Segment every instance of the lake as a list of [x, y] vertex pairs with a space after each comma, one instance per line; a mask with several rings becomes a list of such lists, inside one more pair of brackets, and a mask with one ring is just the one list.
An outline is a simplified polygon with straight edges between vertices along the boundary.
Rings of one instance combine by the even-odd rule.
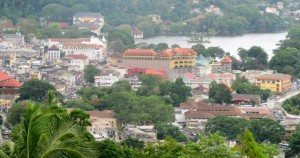
[[[259, 46], [263, 48], [268, 54], [269, 56], [269, 60], [273, 55], [273, 50], [277, 48], [277, 44], [278, 44], [280, 40], [284, 40], [287, 34], [287, 32], [284, 32], [280, 33], [274, 33], [252, 34], [246, 34], [241, 36], [225, 37], [215, 37], [203, 38], [203, 40], [207, 40], [211, 42], [212, 43], [202, 43], [204, 44], [206, 48], [212, 46], [218, 46], [222, 48], [225, 52], [231, 52], [229, 53], [235, 56], [238, 57], [237, 53], [237, 49], [240, 48], [248, 49], [252, 47], [253, 46]], [[158, 44], [159, 43], [166, 43], [170, 46], [173, 44], [177, 44], [181, 47], [184, 47], [189, 48], [196, 44], [194, 43], [189, 43], [187, 42], [190, 38], [186, 36], [159, 36], [155, 37], [146, 39], [136, 40], [136, 43], [142, 42]]]

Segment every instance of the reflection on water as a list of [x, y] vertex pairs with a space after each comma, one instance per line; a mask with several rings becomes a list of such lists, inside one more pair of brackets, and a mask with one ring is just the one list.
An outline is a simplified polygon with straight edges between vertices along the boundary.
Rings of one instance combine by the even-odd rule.
[[[269, 60], [273, 55], [273, 50], [277, 48], [277, 43], [278, 45], [279, 41], [284, 39], [287, 34], [287, 32], [282, 32], [284, 33], [276, 33], [254, 34], [247, 34], [242, 36], [226, 37], [215, 37], [205, 38], [202, 40], [207, 40], [211, 42], [212, 43], [202, 43], [207, 47], [214, 46], [218, 46], [222, 48], [225, 52], [230, 52], [232, 55], [237, 56], [237, 49], [239, 48], [243, 48], [248, 49], [253, 46], [259, 46], [263, 48], [269, 55]], [[182, 47], [191, 47], [196, 44], [194, 43], [190, 43], [186, 42], [191, 38], [184, 36], [159, 36], [155, 37], [141, 40], [136, 40], [136, 43], [142, 42], [158, 44], [159, 43], [166, 43], [170, 46], [173, 44], [177, 44], [181, 46]]]

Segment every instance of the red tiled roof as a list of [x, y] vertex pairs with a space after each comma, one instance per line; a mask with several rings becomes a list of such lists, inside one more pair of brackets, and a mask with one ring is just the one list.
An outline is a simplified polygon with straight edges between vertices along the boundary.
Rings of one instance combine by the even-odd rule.
[[196, 77], [196, 75], [189, 73], [184, 73], [186, 74], [182, 74], [181, 77], [186, 77], [190, 79], [195, 79]]
[[146, 69], [145, 72], [145, 74], [149, 74], [158, 75], [164, 75], [164, 71], [158, 71], [150, 69]]
[[11, 78], [12, 77], [6, 74], [2, 71], [0, 71], [0, 81], [2, 81], [7, 80]]
[[87, 38], [51, 38], [48, 40], [51, 40], [53, 42], [80, 42], [89, 41], [89, 39]]
[[170, 50], [163, 50], [162, 52], [157, 55], [160, 57], [172, 57], [173, 55], [172, 51]]
[[70, 54], [66, 56], [66, 58], [77, 59], [84, 59], [84, 60], [88, 58], [86, 55], [82, 54]]
[[269, 110], [267, 108], [261, 107], [240, 107], [241, 112], [244, 113], [257, 113], [267, 115], [271, 114]]
[[102, 111], [84, 111], [90, 115], [90, 117], [105, 118], [115, 118], [115, 114], [114, 113], [112, 110], [106, 110]]
[[222, 60], [219, 62], [224, 63], [231, 63], [232, 62], [232, 58], [231, 60], [228, 56], [224, 56]]
[[139, 28], [135, 27], [132, 31], [132, 34], [143, 34], [143, 33]]
[[122, 54], [126, 56], [127, 55], [141, 55], [146, 56], [144, 55], [156, 56], [157, 54], [156, 52], [150, 49], [129, 49], [127, 50]]
[[180, 56], [195, 56], [198, 54], [191, 48], [172, 48], [173, 55], [174, 54]]
[[59, 50], [59, 48], [57, 46], [53, 45], [48, 49], [51, 50]]
[[100, 45], [92, 44], [66, 44], [62, 47], [65, 48], [89, 48], [98, 49], [102, 47]]
[[2, 87], [21, 87], [22, 85], [23, 84], [19, 82], [13, 78], [9, 79], [6, 83], [5, 81], [4, 83], [0, 85]]
[[193, 110], [186, 112], [184, 114], [186, 119], [194, 119], [192, 118], [201, 119], [205, 119], [214, 118], [215, 116], [215, 115], [208, 112], [196, 111], [191, 111]]
[[187, 102], [181, 103], [179, 108], [182, 109], [198, 109], [199, 106], [210, 106], [206, 103], [204, 102], [193, 102], [189, 101]]

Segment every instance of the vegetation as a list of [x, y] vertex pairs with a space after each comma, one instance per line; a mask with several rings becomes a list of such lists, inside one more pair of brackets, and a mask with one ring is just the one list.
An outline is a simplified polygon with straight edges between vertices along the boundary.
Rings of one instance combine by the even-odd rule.
[[27, 104], [25, 103], [24, 103], [18, 102], [20, 103], [13, 104], [11, 108], [9, 110], [7, 116], [7, 121], [11, 123], [13, 125], [15, 125], [21, 122], [21, 118], [23, 118], [25, 114], [25, 112], [27, 108]]
[[255, 85], [250, 83], [247, 79], [243, 77], [243, 78], [238, 77], [237, 79], [233, 81], [232, 87], [236, 92], [238, 94], [255, 94], [260, 95], [262, 101], [267, 101], [267, 100], [270, 96], [270, 90], [263, 90], [258, 87]]
[[157, 130], [157, 139], [162, 140], [168, 137], [169, 137], [179, 142], [185, 142], [187, 141], [187, 137], [180, 131], [178, 127], [170, 124], [163, 123], [159, 123], [155, 125], [155, 129]]
[[282, 106], [286, 112], [290, 113], [291, 114], [299, 115], [300, 113], [300, 95], [295, 95], [297, 96], [294, 96], [284, 101], [283, 105]]
[[63, 96], [58, 92], [56, 90], [54, 86], [49, 83], [49, 82], [36, 79], [32, 79], [30, 80], [25, 82], [22, 86], [18, 91], [20, 93], [20, 97], [16, 100], [19, 101], [26, 100], [30, 100], [38, 102], [44, 101], [47, 97], [47, 95], [48, 91], [52, 90], [54, 91], [56, 96], [61, 97]]
[[91, 84], [95, 82], [94, 81], [95, 74], [96, 76], [99, 71], [99, 69], [98, 69], [93, 65], [88, 65], [86, 66], [85, 67], [83, 71], [84, 73], [84, 78], [86, 82]]
[[300, 155], [300, 145], [299, 147], [300, 141], [300, 125], [298, 125], [295, 132], [292, 136], [289, 142], [289, 145], [287, 150], [286, 151], [286, 156], [287, 158], [296, 157]]
[[0, 127], [3, 123], [3, 118], [1, 114], [0, 117]]
[[[66, 22], [71, 24], [72, 16], [78, 12], [100, 12], [104, 15], [106, 23], [103, 29], [104, 32], [108, 32], [115, 27], [122, 25], [136, 26], [144, 32], [144, 36], [148, 37], [160, 34], [176, 34], [178, 35], [196, 33], [202, 33], [206, 35], [240, 35], [246, 33], [255, 32], [259, 33], [264, 32], [275, 32], [285, 30], [287, 25], [282, 17], [267, 13], [262, 15], [259, 11], [264, 11], [265, 7], [255, 5], [261, 1], [246, 0], [244, 1], [230, 0], [218, 1], [208, 0], [202, 1], [198, 4], [188, 3], [184, 0], [170, 0], [164, 1], [154, 0], [150, 2], [146, 2], [142, 0], [133, 1], [129, 0], [117, 0], [108, 2], [105, 0], [88, 0], [84, 2], [77, 0], [54, 1], [48, 0], [38, 2], [31, 0], [20, 2], [16, 0], [5, 0], [0, 2], [0, 17], [5, 17], [10, 19], [15, 23], [19, 23], [19, 18], [30, 18], [35, 21], [33, 24], [40, 20], [39, 16], [50, 22]], [[198, 8], [203, 11], [212, 5], [220, 7], [222, 13], [218, 15], [211, 13], [206, 13], [205, 18], [197, 19], [199, 13], [192, 12], [194, 8]], [[166, 25], [160, 22], [153, 22], [149, 16], [151, 14], [158, 14], [163, 21], [170, 23]], [[44, 30], [37, 30], [43, 34]], [[44, 34], [51, 36], [58, 34]], [[22, 29], [27, 34], [26, 29]], [[70, 34], [66, 32], [68, 37]], [[46, 37], [42, 35], [39, 37]]]
[[[214, 133], [218, 131], [220, 132], [220, 135], [224, 136], [231, 140], [237, 138], [238, 135], [240, 135], [247, 129], [251, 131], [255, 140], [260, 143], [265, 142], [270, 142], [276, 144], [278, 144], [281, 140], [284, 134], [284, 128], [277, 122], [273, 120], [266, 118], [265, 118], [258, 120], [251, 120], [249, 121], [243, 118], [236, 118], [224, 116], [218, 116], [214, 118], [209, 120], [205, 128], [205, 132], [208, 133]], [[226, 128], [223, 127], [226, 126]]]
[[210, 83], [209, 88], [209, 98], [213, 100], [215, 103], [224, 104], [230, 104], [231, 102], [232, 97], [231, 94], [230, 90], [227, 86], [222, 83], [217, 84], [217, 83], [218, 82], [214, 81]]
[[54, 105], [45, 105], [37, 103], [33, 103], [29, 102], [24, 117], [20, 123], [14, 126], [12, 134], [12, 140], [14, 144], [14, 148], [10, 150], [0, 152], [1, 157], [25, 157], [29, 158], [42, 157], [86, 157], [84, 156], [90, 157], [94, 156], [94, 150], [91, 145], [92, 141], [88, 140], [86, 134], [82, 133], [79, 129], [80, 125], [75, 122], [70, 118], [68, 113], [65, 110]]
[[263, 70], [267, 68], [268, 60], [268, 55], [261, 47], [255, 46], [253, 46], [248, 50], [241, 48], [238, 50], [238, 54], [241, 60], [241, 65], [239, 66], [243, 69], [248, 70]]
[[300, 41], [300, 37], [299, 35], [300, 31], [299, 27], [293, 27], [289, 32], [287, 36], [287, 39], [284, 40], [280, 43], [280, 47], [275, 50], [274, 53], [275, 54], [269, 62], [269, 68], [278, 72], [293, 75], [299, 78], [300, 76], [300, 46], [299, 48]]

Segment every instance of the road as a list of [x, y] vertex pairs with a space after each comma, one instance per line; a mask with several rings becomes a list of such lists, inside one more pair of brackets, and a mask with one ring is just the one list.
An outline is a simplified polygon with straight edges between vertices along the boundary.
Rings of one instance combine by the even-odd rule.
[[270, 109], [279, 108], [277, 109], [282, 109], [282, 105], [284, 101], [290, 98], [299, 94], [300, 94], [300, 90], [299, 89], [294, 91], [293, 91], [286, 94], [282, 97], [277, 99], [268, 99], [267, 103], [267, 107]]

